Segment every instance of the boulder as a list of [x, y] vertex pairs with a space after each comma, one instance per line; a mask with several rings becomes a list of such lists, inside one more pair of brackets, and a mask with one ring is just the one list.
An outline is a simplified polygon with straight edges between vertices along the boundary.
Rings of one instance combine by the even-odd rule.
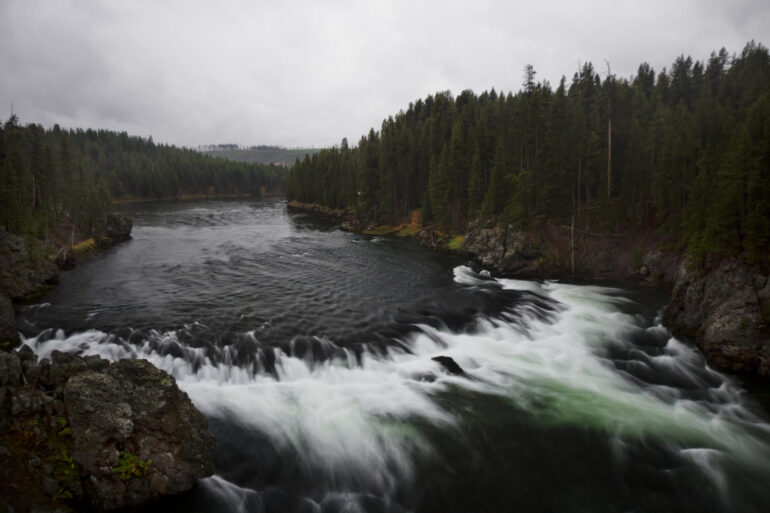
[[132, 219], [120, 214], [108, 214], [106, 221], [106, 228], [105, 226], [106, 237], [110, 240], [112, 244], [125, 241], [130, 239], [133, 223]]
[[214, 439], [208, 429], [206, 420], [170, 375], [144, 360], [122, 360], [112, 364], [96, 356], [84, 357], [54, 351], [50, 358], [38, 362], [36, 356], [24, 345], [21, 351], [0, 354], [0, 446], [8, 448], [9, 460], [4, 466], [5, 477], [0, 480], [0, 496], [18, 510], [68, 508], [102, 511], [137, 507], [161, 495], [180, 493], [191, 488], [196, 480], [213, 474]]
[[[198, 478], [213, 474], [212, 462], [214, 441], [208, 430], [205, 419], [194, 407], [185, 393], [179, 390], [172, 377], [144, 360], [123, 360], [111, 365], [103, 373], [88, 371], [71, 378], [64, 389], [64, 401], [68, 412], [74, 441], [73, 457], [90, 476], [86, 487], [93, 505], [104, 510], [138, 505], [160, 494], [172, 494], [187, 490]], [[135, 472], [129, 470], [128, 475], [115, 471], [122, 465], [138, 465]], [[148, 462], [145, 469], [140, 462]]]
[[535, 240], [535, 236], [510, 224], [504, 228], [499, 226], [485, 228], [477, 224], [471, 224], [465, 236], [464, 249], [476, 259], [480, 265], [497, 273], [510, 274], [535, 274], [544, 270], [545, 259], [542, 241]]
[[446, 370], [451, 374], [458, 375], [465, 375], [464, 370], [456, 362], [453, 358], [446, 356], [437, 356], [432, 358], [432, 360], [438, 363]]

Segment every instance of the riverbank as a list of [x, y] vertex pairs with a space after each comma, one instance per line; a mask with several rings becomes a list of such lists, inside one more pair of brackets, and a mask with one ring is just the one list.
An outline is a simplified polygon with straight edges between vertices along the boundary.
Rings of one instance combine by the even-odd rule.
[[92, 253], [109, 248], [130, 238], [133, 223], [131, 219], [119, 214], [109, 214], [106, 219], [103, 229], [94, 234], [84, 234], [65, 224], [58, 226], [46, 240], [27, 241], [0, 228], [0, 349], [9, 350], [18, 346], [20, 342], [16, 328], [13, 304], [32, 300], [54, 287], [59, 281], [60, 272], [74, 267], [79, 260]]
[[32, 300], [57, 285], [61, 271], [72, 268], [87, 255], [109, 248], [130, 238], [134, 222], [124, 215], [110, 214], [103, 229], [87, 236], [67, 226], [59, 226], [48, 240], [29, 242], [0, 229], [0, 477], [0, 511], [108, 511], [139, 507], [162, 495], [176, 494], [190, 489], [197, 480], [212, 474], [215, 442], [204, 417], [178, 387], [173, 377], [144, 360], [126, 359], [113, 363], [95, 356], [84, 357], [56, 350], [43, 352], [39, 357], [26, 344], [15, 350], [21, 342], [15, 323], [14, 304]]
[[365, 234], [413, 236], [423, 244], [436, 250], [465, 254], [483, 267], [500, 276], [534, 279], [600, 280], [631, 281], [657, 287], [671, 294], [671, 302], [663, 313], [663, 324], [676, 336], [693, 342], [705, 356], [710, 365], [721, 370], [770, 378], [770, 274], [760, 267], [737, 259], [709, 259], [698, 264], [688, 259], [683, 251], [665, 249], [666, 243], [650, 228], [621, 233], [595, 233], [587, 226], [561, 225], [543, 220], [525, 228], [512, 225], [505, 227], [472, 223], [461, 233], [444, 233], [433, 227], [411, 222], [396, 226], [361, 226], [353, 212], [329, 209], [323, 206], [290, 202], [289, 207], [338, 219], [343, 229]]

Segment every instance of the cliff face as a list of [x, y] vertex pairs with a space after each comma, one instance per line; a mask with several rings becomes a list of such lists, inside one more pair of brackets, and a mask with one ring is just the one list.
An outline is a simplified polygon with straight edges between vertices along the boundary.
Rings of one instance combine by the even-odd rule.
[[[49, 259], [44, 256], [30, 259], [30, 252], [24, 239], [8, 232], [0, 226], [0, 294], [15, 300], [20, 300], [27, 296], [38, 292], [58, 283], [60, 268], [67, 268], [74, 265], [76, 257], [69, 245], [71, 241], [69, 229], [62, 229], [60, 237], [38, 242], [40, 253], [50, 255]], [[111, 214], [107, 216], [103, 231], [93, 237], [93, 246], [104, 249], [129, 239], [132, 228], [132, 220], [119, 214]], [[87, 240], [85, 236], [78, 236], [75, 241]]]
[[499, 274], [538, 278], [564, 278], [575, 277], [587, 279], [644, 279], [643, 256], [641, 248], [649, 245], [651, 237], [649, 233], [640, 232], [629, 236], [595, 234], [587, 230], [544, 222], [526, 229], [511, 225], [505, 227], [483, 227], [473, 222], [465, 232], [463, 249], [485, 267]]
[[733, 258], [708, 262], [699, 269], [685, 258], [676, 270], [671, 302], [665, 310], [663, 321], [675, 336], [683, 337], [693, 340], [714, 367], [731, 371], [754, 373], [770, 378], [770, 278], [757, 267]]
[[53, 284], [57, 283], [59, 279], [59, 270], [54, 263], [44, 258], [30, 259], [28, 249], [23, 239], [0, 228], [0, 294], [13, 299], [21, 299], [25, 296]]
[[[700, 267], [678, 254], [662, 252], [651, 246], [660, 245], [648, 233], [631, 236], [601, 236], [578, 232], [574, 244], [575, 277], [597, 279], [634, 279], [672, 291], [672, 298], [664, 313], [663, 323], [675, 336], [691, 340], [698, 346], [713, 367], [728, 371], [750, 373], [770, 377], [770, 277], [757, 266], [753, 266], [734, 258], [709, 261]], [[466, 233], [464, 249], [483, 266], [500, 274], [544, 278], [572, 277], [571, 234], [567, 228], [545, 224], [534, 230], [522, 230], [512, 226], [485, 228], [471, 225]]]
[[18, 511], [77, 510], [90, 509], [100, 511], [137, 506], [161, 494], [173, 494], [189, 489], [197, 479], [213, 474], [214, 442], [205, 419], [194, 407], [186, 394], [179, 389], [171, 376], [143, 360], [123, 360], [112, 364], [96, 356], [82, 357], [54, 351], [51, 358], [40, 361], [27, 345], [17, 352], [0, 352], [0, 510], [11, 506]]

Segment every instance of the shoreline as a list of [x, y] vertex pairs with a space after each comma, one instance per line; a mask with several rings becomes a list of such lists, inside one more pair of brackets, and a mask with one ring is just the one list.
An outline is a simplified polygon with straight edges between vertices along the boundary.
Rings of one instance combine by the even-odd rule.
[[50, 237], [42, 242], [35, 241], [39, 246], [30, 247], [25, 239], [0, 228], [0, 350], [10, 351], [22, 344], [17, 330], [15, 305], [29, 303], [39, 298], [58, 284], [61, 273], [76, 266], [78, 262], [88, 255], [105, 250], [130, 239], [134, 221], [123, 215], [114, 213], [108, 215], [103, 230], [89, 236], [73, 231], [71, 227], [62, 225], [52, 232]]
[[[410, 227], [407, 233], [402, 228], [383, 226], [364, 229], [351, 212], [293, 201], [287, 203], [287, 207], [338, 219], [343, 230], [369, 235], [410, 236], [432, 249], [466, 255], [478, 264], [500, 277], [528, 279], [564, 279], [574, 282], [587, 281], [630, 282], [655, 288], [670, 295], [670, 301], [663, 313], [662, 322], [673, 336], [694, 343], [709, 364], [721, 371], [770, 380], [770, 275], [758, 266], [733, 258], [711, 258], [695, 263], [682, 251], [666, 251], [662, 240], [650, 230], [618, 235], [581, 232], [576, 240], [575, 228], [541, 222], [525, 229], [512, 226], [484, 227], [472, 222], [462, 234], [443, 234], [432, 227]], [[459, 239], [459, 247], [449, 247]]]
[[[470, 223], [463, 232], [443, 232], [434, 225], [423, 226], [419, 221], [419, 212], [411, 212], [410, 217], [395, 225], [378, 225], [364, 228], [356, 219], [352, 212], [316, 204], [287, 201], [287, 207], [308, 213], [316, 214], [339, 221], [342, 230], [369, 236], [392, 236], [414, 238], [422, 245], [437, 251], [470, 257], [474, 262], [503, 278], [554, 279], [575, 281], [600, 281], [636, 283], [665, 289], [663, 275], [652, 273], [649, 263], [642, 258], [635, 268], [630, 261], [625, 267], [618, 265], [607, 268], [591, 267], [582, 259], [577, 259], [574, 273], [570, 268], [568, 258], [569, 251], [562, 251], [560, 256], [557, 246], [565, 241], [558, 238], [569, 234], [549, 234], [551, 240], [544, 242], [555, 246], [542, 251], [534, 247], [536, 243], [531, 236], [532, 230], [520, 230], [509, 226], [510, 233], [502, 233], [499, 227], [484, 228], [475, 223]], [[520, 263], [505, 255], [489, 255], [495, 248], [486, 247], [479, 238], [492, 239], [493, 244], [503, 239], [509, 244], [519, 242], [520, 247], [505, 248], [519, 258]], [[569, 228], [546, 223], [547, 230], [558, 232]], [[530, 263], [517, 269], [511, 269], [512, 264]], [[633, 259], [628, 255], [624, 254], [624, 263]], [[633, 251], [626, 247], [623, 252], [628, 253]], [[602, 235], [590, 234], [601, 239]], [[682, 257], [671, 255], [675, 260]], [[671, 292], [672, 287], [668, 287], [667, 293]], [[522, 240], [516, 241], [516, 236]]]

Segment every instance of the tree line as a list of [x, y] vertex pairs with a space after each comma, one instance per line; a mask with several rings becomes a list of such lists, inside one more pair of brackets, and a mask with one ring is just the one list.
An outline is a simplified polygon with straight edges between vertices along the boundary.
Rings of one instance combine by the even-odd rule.
[[57, 125], [48, 130], [37, 124], [20, 125], [17, 115], [13, 115], [0, 129], [0, 225], [10, 232], [30, 238], [45, 238], [62, 223], [72, 225], [85, 235], [97, 233], [102, 227], [115, 199], [159, 199], [189, 196], [258, 195], [269, 193], [284, 193], [287, 172], [280, 166], [241, 163], [212, 157], [192, 150], [154, 143], [151, 137], [147, 139], [107, 130], [62, 129]]
[[630, 79], [600, 72], [590, 63], [583, 64], [570, 81], [563, 77], [555, 90], [547, 81], [537, 81], [535, 68], [527, 65], [521, 90], [512, 95], [489, 90], [479, 95], [467, 90], [454, 97], [448, 90], [409, 104], [408, 108], [384, 120], [379, 131], [372, 129], [351, 148], [346, 141], [294, 163], [287, 184], [288, 199], [352, 210], [363, 223], [384, 224], [398, 222], [415, 209], [422, 209], [423, 221], [451, 231], [461, 231], [471, 222], [528, 224], [539, 219], [556, 221], [574, 218], [607, 232], [642, 226], [654, 227], [670, 242], [695, 254], [739, 255], [751, 261], [767, 260], [770, 238], [770, 58], [764, 46], [750, 41], [739, 55], [730, 55], [724, 48], [703, 62], [682, 55], [658, 74], [645, 62]]

